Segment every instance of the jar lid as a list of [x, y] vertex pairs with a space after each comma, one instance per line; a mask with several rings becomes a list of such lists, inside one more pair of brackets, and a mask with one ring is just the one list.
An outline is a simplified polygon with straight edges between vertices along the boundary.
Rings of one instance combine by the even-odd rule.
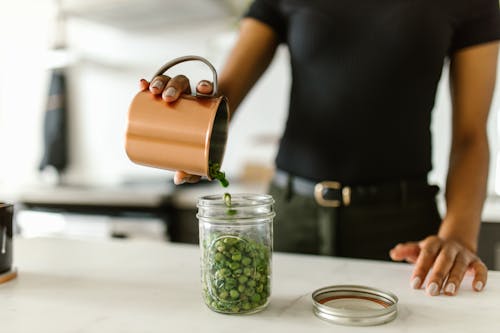
[[389, 322], [396, 318], [397, 314], [397, 306], [398, 300], [397, 296], [389, 292], [365, 286], [353, 285], [336, 285], [318, 289], [312, 293], [313, 307], [313, 311], [316, 316], [324, 320], [344, 325], [361, 326], [368, 326], [377, 325]]

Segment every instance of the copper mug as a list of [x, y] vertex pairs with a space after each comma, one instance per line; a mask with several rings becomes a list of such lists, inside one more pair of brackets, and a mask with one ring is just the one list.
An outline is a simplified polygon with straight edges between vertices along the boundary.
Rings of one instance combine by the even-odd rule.
[[217, 74], [215, 69], [209, 61], [199, 56], [187, 56], [174, 59], [162, 66], [152, 78], [162, 74], [170, 68], [182, 62], [195, 60], [205, 63], [211, 70], [213, 74], [213, 93], [208, 95], [197, 93], [193, 95], [184, 94], [174, 102], [166, 102], [159, 96], [154, 95], [147, 91], [141, 91], [133, 99], [128, 110], [128, 121], [126, 133], [126, 152], [131, 161], [141, 165], [170, 170], [181, 170], [191, 174], [205, 176], [211, 180], [209, 172], [209, 163], [217, 163], [221, 165], [226, 145], [229, 121], [229, 112], [227, 100], [224, 96], [218, 96], [217, 89]]

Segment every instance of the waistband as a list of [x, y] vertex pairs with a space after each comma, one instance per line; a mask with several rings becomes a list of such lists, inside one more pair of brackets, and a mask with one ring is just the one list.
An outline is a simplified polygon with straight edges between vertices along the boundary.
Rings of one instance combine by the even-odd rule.
[[279, 187], [288, 189], [292, 193], [314, 197], [316, 201], [320, 206], [331, 207], [336, 207], [363, 204], [392, 203], [403, 203], [417, 199], [428, 198], [434, 198], [439, 191], [439, 187], [435, 185], [429, 185], [426, 179], [412, 179], [369, 185], [349, 185], [333, 180], [328, 180], [316, 182], [305, 178], [296, 176], [282, 170], [276, 170], [272, 183]]

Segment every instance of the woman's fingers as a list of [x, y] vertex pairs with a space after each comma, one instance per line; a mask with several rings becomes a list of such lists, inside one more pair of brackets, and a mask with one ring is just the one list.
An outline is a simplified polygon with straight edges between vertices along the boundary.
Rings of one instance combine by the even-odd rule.
[[[156, 95], [161, 95], [163, 100], [170, 102], [176, 101], [180, 96], [182, 94], [191, 94], [191, 89], [189, 79], [183, 75], [179, 75], [172, 78], [165, 75], [161, 75], [154, 78], [151, 83], [141, 78], [139, 85], [141, 91], [149, 89], [150, 92]], [[213, 86], [211, 82], [205, 80], [201, 80], [196, 87], [197, 93], [208, 95], [212, 94]]]
[[[413, 288], [420, 289], [427, 276], [426, 293], [432, 296], [437, 296], [443, 291], [445, 295], [452, 296], [456, 294], [467, 271], [471, 271], [474, 275], [474, 279], [472, 283], [473, 289], [480, 292], [484, 287], [486, 283], [488, 270], [482, 261], [471, 251], [461, 244], [453, 240], [444, 240], [436, 236], [430, 236], [418, 243], [420, 250], [411, 279], [411, 284]], [[408, 256], [412, 248], [411, 243], [397, 245], [391, 252], [391, 258], [399, 258], [404, 255]]]
[[170, 77], [163, 75], [159, 75], [161, 76], [156, 76], [151, 82], [149, 86], [149, 88], [150, 92], [156, 95], [162, 94], [163, 91], [168, 82], [171, 80]]
[[474, 278], [472, 284], [474, 290], [480, 292], [478, 291], [482, 291], [487, 281], [487, 274], [488, 270], [485, 264], [478, 258], [476, 258], [470, 265], [472, 268], [475, 274], [474, 273]]
[[179, 185], [180, 185], [187, 182], [188, 183], [195, 183], [200, 181], [201, 177], [201, 176], [196, 175], [192, 175], [187, 173], [183, 171], [176, 171], [175, 175], [174, 176], [174, 184]]
[[424, 280], [432, 266], [436, 258], [441, 247], [441, 243], [440, 239], [436, 236], [430, 236], [425, 239], [419, 243], [421, 249], [417, 260], [415, 266], [411, 279], [411, 286], [415, 289], [420, 289]]
[[187, 77], [183, 75], [178, 75], [168, 81], [162, 93], [162, 99], [168, 102], [172, 102], [178, 99], [181, 94], [186, 93], [190, 94], [191, 90], [189, 81]]
[[207, 95], [212, 93], [213, 89], [213, 85], [209, 81], [203, 80], [199, 82], [196, 88], [197, 92], [202, 94], [206, 94]]
[[463, 253], [458, 253], [455, 259], [454, 264], [449, 274], [446, 284], [443, 289], [445, 294], [451, 296], [455, 295], [457, 292], [463, 279], [468, 267], [468, 260], [467, 256]]
[[147, 80], [143, 79], [141, 79], [139, 83], [139, 87], [141, 91], [144, 91], [148, 89], [149, 87], [149, 82]]
[[[440, 294], [442, 288], [444, 283], [450, 272], [454, 266], [456, 257], [457, 257], [459, 251], [458, 246], [455, 242], [450, 242], [442, 245], [432, 267], [432, 271], [429, 278], [426, 288], [427, 293], [432, 296], [436, 296]], [[467, 267], [466, 265], [463, 267], [457, 267], [457, 272], [455, 273], [459, 276], [462, 272], [465, 273]], [[451, 283], [447, 284], [449, 289], [453, 288], [455, 285], [455, 289], [451, 290], [451, 294], [455, 293], [456, 288], [456, 284]]]

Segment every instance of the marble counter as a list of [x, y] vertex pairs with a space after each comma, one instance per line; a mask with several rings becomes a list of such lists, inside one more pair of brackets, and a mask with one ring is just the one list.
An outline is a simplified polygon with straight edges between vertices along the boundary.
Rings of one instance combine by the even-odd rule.
[[[488, 285], [482, 293], [472, 292], [469, 276], [456, 297], [441, 296], [433, 297], [426, 296], [423, 290], [412, 290], [409, 286], [410, 265], [404, 264], [275, 253], [273, 260], [273, 291], [270, 305], [264, 312], [251, 315], [224, 315], [212, 312], [202, 302], [199, 276], [199, 250], [197, 246], [147, 241], [85, 241], [40, 238], [15, 240], [15, 262], [19, 272], [19, 279], [0, 285], [0, 333], [35, 332], [65, 333], [118, 332], [124, 333], [171, 332], [274, 332], [420, 332], [497, 332], [500, 325], [500, 272], [490, 272]], [[399, 297], [399, 315], [392, 323], [368, 328], [341, 326], [320, 320], [312, 314], [311, 294], [315, 289], [332, 284], [361, 284], [389, 290]]]

